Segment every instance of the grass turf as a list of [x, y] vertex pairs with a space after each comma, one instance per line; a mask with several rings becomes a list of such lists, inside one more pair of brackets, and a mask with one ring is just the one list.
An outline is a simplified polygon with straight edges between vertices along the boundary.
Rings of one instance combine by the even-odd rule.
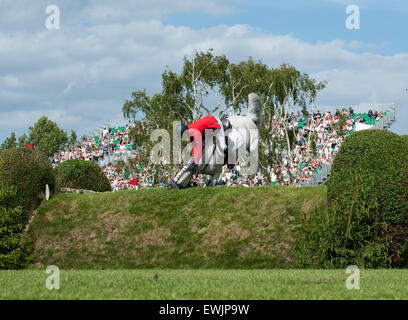
[[56, 265], [64, 269], [253, 269], [291, 268], [294, 264], [290, 249], [295, 237], [293, 233], [295, 217], [307, 215], [316, 208], [326, 206], [326, 187], [265, 187], [247, 188], [243, 187], [195, 188], [181, 191], [158, 189], [92, 194], [58, 194], [49, 201], [44, 201], [38, 210], [30, 226], [29, 233], [33, 239], [35, 259], [34, 264], [38, 267]]
[[408, 270], [360, 270], [360, 290], [348, 290], [345, 285], [348, 274], [343, 270], [186, 270], [60, 270], [60, 290], [48, 290], [45, 285], [48, 275], [44, 270], [36, 270], [0, 271], [0, 299], [138, 299], [142, 300], [159, 299], [175, 299], [179, 300], [188, 299], [258, 299], [262, 300], [285, 299], [408, 299]]

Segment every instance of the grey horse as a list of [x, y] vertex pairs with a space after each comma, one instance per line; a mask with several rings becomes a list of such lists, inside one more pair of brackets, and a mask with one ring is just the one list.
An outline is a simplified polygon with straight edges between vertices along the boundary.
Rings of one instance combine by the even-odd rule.
[[246, 116], [234, 115], [222, 121], [226, 138], [228, 149], [223, 151], [215, 143], [204, 144], [201, 158], [199, 164], [195, 165], [193, 157], [166, 186], [178, 189], [189, 187], [192, 178], [194, 174], [203, 174], [211, 176], [206, 186], [213, 186], [217, 185], [223, 166], [227, 164], [230, 168], [234, 166], [237, 158], [248, 158], [248, 153], [250, 156], [250, 165], [247, 171], [248, 174], [255, 174], [259, 169], [258, 153], [259, 137], [259, 131], [262, 121], [262, 105], [259, 96], [254, 93], [250, 93], [248, 97], [248, 112]]

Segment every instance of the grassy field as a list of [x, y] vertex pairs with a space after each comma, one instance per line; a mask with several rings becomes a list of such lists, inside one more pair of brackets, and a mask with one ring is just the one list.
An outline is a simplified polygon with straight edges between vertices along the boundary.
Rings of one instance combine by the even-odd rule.
[[[286, 299], [408, 299], [408, 270], [361, 270], [360, 290], [347, 290], [345, 281], [349, 275], [343, 270], [301, 270], [291, 269], [294, 265], [291, 248], [296, 236], [293, 230], [301, 217], [307, 217], [313, 210], [326, 207], [326, 187], [258, 187], [254, 188], [201, 188], [179, 191], [158, 189], [109, 193], [69, 195], [59, 194], [40, 206], [30, 226], [29, 233], [33, 240], [35, 259], [29, 269], [16, 271], [0, 271], [0, 299], [179, 299], [258, 299], [263, 300]], [[50, 275], [44, 271], [47, 265], [57, 265], [60, 269], [60, 290], [47, 290], [45, 281]]]
[[238, 188], [221, 187], [219, 188], [198, 188], [180, 191], [160, 189], [91, 194], [60, 194], [41, 204], [30, 226], [29, 232], [34, 242], [35, 266], [42, 267], [49, 265], [56, 265], [64, 269], [259, 269], [293, 268], [293, 261], [290, 251], [294, 238], [293, 230], [295, 218], [309, 213], [316, 208], [326, 206], [326, 187], [276, 187]]
[[348, 290], [345, 285], [348, 274], [343, 270], [60, 270], [60, 290], [48, 290], [45, 285], [48, 274], [43, 270], [22, 270], [20, 271], [0, 271], [0, 299], [144, 299], [175, 299], [179, 300], [188, 299], [202, 299], [206, 300], [217, 299], [258, 299], [262, 300], [285, 299], [408, 299], [408, 270], [360, 270], [360, 290]]

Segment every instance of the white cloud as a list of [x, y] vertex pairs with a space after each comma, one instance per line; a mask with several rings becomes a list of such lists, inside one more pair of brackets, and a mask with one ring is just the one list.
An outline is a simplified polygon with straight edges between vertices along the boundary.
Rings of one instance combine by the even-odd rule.
[[236, 11], [231, 4], [233, 2], [240, 2], [240, 0], [174, 0], [170, 1], [166, 0], [118, 0], [114, 1], [106, 0], [98, 0], [76, 1], [55, 0], [51, 2], [48, 0], [21, 0], [17, 1], [11, 0], [2, 0], [0, 3], [0, 29], [13, 31], [20, 30], [30, 31], [34, 30], [37, 31], [45, 29], [45, 21], [48, 15], [45, 10], [50, 4], [58, 6], [60, 10], [60, 16], [61, 28], [69, 28], [73, 26], [83, 25], [87, 26], [95, 24], [127, 23], [131, 21], [140, 20], [162, 19], [171, 14], [180, 13], [199, 12], [212, 15], [227, 15]]
[[28, 127], [33, 125], [35, 121], [45, 114], [46, 114], [48, 118], [60, 124], [67, 124], [65, 123], [73, 124], [76, 122], [81, 120], [81, 118], [73, 115], [63, 110], [56, 110], [36, 109], [38, 110], [17, 111], [5, 110], [1, 112], [0, 123], [0, 127], [5, 127], [9, 128], [9, 132], [17, 132], [18, 134], [22, 133], [28, 129]]
[[10, 74], [3, 77], [1, 77], [2, 84], [5, 86], [9, 88], [21, 88], [24, 84], [15, 76]]
[[172, 13], [201, 12], [214, 15], [223, 15], [232, 13], [234, 10], [231, 6], [225, 5], [226, 1], [206, 0], [175, 0], [171, 1], [163, 0], [140, 0], [136, 1], [126, 0], [117, 1], [113, 2], [109, 1], [92, 0], [84, 10], [84, 12], [93, 22], [120, 21], [128, 21], [136, 18], [160, 18]]
[[[385, 56], [375, 54], [354, 52], [353, 48], [364, 49], [364, 44], [337, 40], [326, 42], [308, 43], [289, 35], [272, 35], [246, 25], [220, 26], [197, 30], [186, 27], [178, 27], [164, 24], [158, 20], [107, 24], [80, 28], [67, 28], [56, 31], [43, 30], [36, 33], [0, 34], [0, 70], [4, 76], [0, 78], [4, 86], [0, 91], [0, 117], [16, 119], [26, 127], [43, 114], [52, 115], [67, 129], [74, 128], [81, 134], [107, 120], [120, 117], [121, 104], [134, 90], [146, 88], [149, 93], [157, 92], [161, 86], [161, 74], [167, 65], [173, 70], [181, 70], [183, 55], [190, 55], [194, 49], [206, 50], [213, 47], [216, 54], [224, 54], [233, 62], [238, 62], [251, 56], [277, 68], [283, 62], [291, 64], [319, 79], [328, 81], [328, 86], [320, 96], [319, 104], [357, 104], [370, 99], [374, 102], [396, 102], [402, 104], [406, 99], [406, 93], [403, 89], [408, 84], [408, 54]], [[11, 121], [5, 121], [0, 136], [8, 135], [11, 130]], [[401, 110], [398, 116], [408, 118], [407, 111]], [[407, 130], [401, 124], [399, 131]], [[11, 105], [14, 111], [9, 111]]]

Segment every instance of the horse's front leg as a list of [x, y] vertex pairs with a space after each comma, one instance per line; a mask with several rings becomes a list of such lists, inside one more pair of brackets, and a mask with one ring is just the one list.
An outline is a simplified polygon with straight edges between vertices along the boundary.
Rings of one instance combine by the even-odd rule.
[[197, 167], [194, 162], [194, 158], [192, 158], [181, 170], [176, 176], [176, 177], [171, 180], [167, 185], [167, 187], [172, 187], [178, 190], [182, 188], [186, 188], [189, 184], [194, 173], [196, 173]]

